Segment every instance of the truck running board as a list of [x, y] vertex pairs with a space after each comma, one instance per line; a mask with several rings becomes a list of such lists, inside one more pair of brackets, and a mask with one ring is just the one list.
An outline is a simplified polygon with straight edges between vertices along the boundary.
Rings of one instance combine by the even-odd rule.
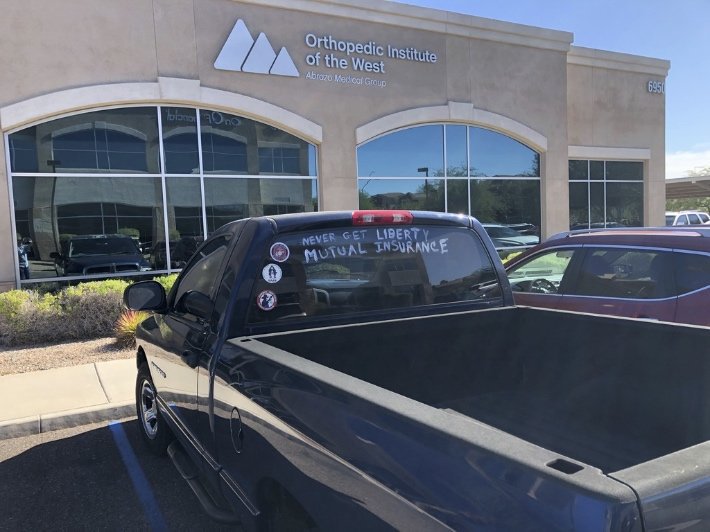
[[200, 480], [193, 464], [182, 449], [178, 441], [174, 440], [168, 447], [167, 451], [175, 467], [183, 478], [188, 484], [194, 493], [206, 513], [214, 520], [221, 523], [232, 524], [239, 524], [241, 521], [237, 515], [229, 511], [221, 509], [215, 502], [213, 498], [205, 488]]

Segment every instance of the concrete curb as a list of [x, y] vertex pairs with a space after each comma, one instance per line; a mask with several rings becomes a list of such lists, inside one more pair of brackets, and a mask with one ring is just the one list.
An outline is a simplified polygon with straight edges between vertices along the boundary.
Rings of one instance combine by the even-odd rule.
[[135, 417], [135, 404], [132, 400], [127, 402], [112, 403], [49, 414], [37, 415], [13, 420], [9, 420], [0, 422], [0, 441], [2, 440], [32, 435], [105, 421]]

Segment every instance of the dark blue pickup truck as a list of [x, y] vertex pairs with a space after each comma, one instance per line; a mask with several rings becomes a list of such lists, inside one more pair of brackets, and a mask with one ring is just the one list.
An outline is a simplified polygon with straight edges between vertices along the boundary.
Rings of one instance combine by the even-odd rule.
[[542, 530], [621, 531], [710, 530], [710, 328], [520, 307], [516, 307], [501, 262], [483, 227], [472, 217], [408, 211], [355, 211], [259, 217], [232, 222], [214, 233], [187, 263], [168, 296], [155, 281], [136, 282], [123, 295], [128, 308], [154, 311], [138, 330], [136, 408], [144, 438], [154, 453], [168, 452], [211, 518], [253, 530]]

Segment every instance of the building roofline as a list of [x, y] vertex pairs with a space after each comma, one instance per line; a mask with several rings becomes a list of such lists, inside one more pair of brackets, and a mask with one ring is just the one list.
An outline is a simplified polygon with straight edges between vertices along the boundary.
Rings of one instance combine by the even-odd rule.
[[245, 3], [358, 20], [362, 21], [435, 32], [448, 35], [486, 40], [496, 42], [567, 52], [573, 39], [573, 33], [537, 27], [410, 5], [388, 0], [239, 0], [240, 3]]
[[567, 56], [567, 60], [568, 64], [591, 67], [601, 68], [646, 74], [662, 77], [666, 77], [670, 69], [671, 63], [667, 60], [616, 52], [588, 48], [576, 46], [571, 46]]

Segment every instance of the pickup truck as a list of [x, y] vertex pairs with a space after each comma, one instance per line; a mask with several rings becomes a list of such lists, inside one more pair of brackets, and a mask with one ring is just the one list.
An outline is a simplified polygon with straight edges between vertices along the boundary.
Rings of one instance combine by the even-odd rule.
[[232, 222], [212, 234], [188, 262], [168, 295], [156, 281], [132, 284], [123, 295], [127, 308], [153, 311], [137, 330], [137, 413], [143, 438], [152, 452], [169, 454], [211, 518], [252, 530], [608, 530], [619, 531], [710, 530], [710, 328], [514, 306], [511, 289], [496, 250], [481, 224], [468, 216], [406, 211], [353, 211], [256, 217]]

